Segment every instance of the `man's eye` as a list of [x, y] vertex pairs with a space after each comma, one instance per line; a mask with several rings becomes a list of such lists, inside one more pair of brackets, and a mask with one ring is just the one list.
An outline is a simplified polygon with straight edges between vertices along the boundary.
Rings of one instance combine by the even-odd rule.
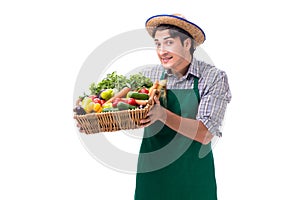
[[169, 40], [167, 41], [166, 42], [167, 45], [172, 45], [173, 43], [173, 41]]
[[160, 43], [155, 43], [155, 44], [156, 47], [160, 47], [161, 46]]

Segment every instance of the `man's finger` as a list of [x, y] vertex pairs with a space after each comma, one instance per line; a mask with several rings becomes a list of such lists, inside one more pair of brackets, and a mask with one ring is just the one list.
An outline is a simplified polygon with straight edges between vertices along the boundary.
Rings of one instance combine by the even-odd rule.
[[156, 104], [160, 105], [160, 102], [158, 97], [156, 96], [154, 96], [154, 100]]

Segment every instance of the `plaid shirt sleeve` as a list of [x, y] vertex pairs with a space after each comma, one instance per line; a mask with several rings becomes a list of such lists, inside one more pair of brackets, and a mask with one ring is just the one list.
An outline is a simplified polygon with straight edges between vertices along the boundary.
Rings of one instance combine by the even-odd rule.
[[164, 71], [162, 66], [158, 65], [147, 65], [145, 66], [144, 66], [142, 70], [140, 72], [145, 76], [151, 79], [152, 82], [155, 82], [156, 80], [160, 80], [161, 76], [163, 72]]
[[220, 129], [222, 122], [224, 118], [226, 108], [231, 99], [231, 94], [226, 73], [214, 67], [211, 68], [204, 71], [203, 75], [199, 81], [200, 103], [198, 109], [198, 113], [195, 119], [202, 121], [203, 123], [208, 129], [212, 134], [221, 137], [222, 135]]

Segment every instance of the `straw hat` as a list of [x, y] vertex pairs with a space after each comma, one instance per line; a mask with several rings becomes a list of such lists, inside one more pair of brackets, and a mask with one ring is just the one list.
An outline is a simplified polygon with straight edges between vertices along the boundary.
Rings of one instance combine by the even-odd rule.
[[188, 32], [193, 38], [195, 41], [197, 47], [205, 41], [205, 34], [201, 28], [195, 24], [187, 20], [184, 16], [180, 14], [176, 14], [168, 15], [162, 14], [164, 15], [156, 15], [151, 17], [147, 20], [145, 25], [147, 30], [151, 37], [156, 27], [162, 24], [168, 24], [176, 26]]

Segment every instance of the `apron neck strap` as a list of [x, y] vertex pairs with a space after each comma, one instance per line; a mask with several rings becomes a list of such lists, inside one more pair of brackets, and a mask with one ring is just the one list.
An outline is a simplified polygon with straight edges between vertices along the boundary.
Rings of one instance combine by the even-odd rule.
[[166, 78], [165, 70], [164, 69], [161, 75], [160, 80], [165, 80]]
[[194, 77], [194, 84], [193, 89], [197, 97], [199, 103], [200, 99], [199, 88], [198, 89], [199, 82], [199, 78], [195, 76]]

